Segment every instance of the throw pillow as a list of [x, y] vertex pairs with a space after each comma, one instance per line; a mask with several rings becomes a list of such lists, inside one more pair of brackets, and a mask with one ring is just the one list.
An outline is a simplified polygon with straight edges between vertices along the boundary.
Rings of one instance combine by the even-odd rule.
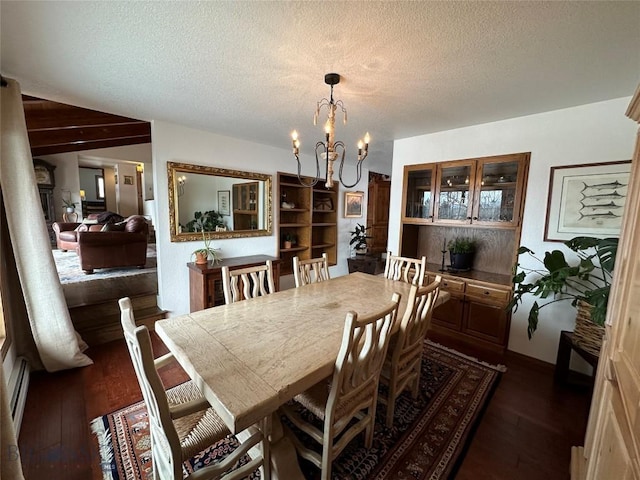
[[125, 229], [125, 223], [127, 222], [122, 222], [118, 223], [108, 223], [103, 226], [101, 230], [102, 232], [117, 231], [124, 231]]

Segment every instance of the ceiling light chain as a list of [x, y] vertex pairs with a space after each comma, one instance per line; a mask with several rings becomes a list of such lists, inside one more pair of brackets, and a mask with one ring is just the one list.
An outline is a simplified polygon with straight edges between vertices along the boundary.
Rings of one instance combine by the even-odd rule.
[[347, 186], [342, 177], [346, 149], [342, 141], [335, 141], [335, 118], [336, 108], [340, 108], [343, 114], [343, 124], [347, 124], [347, 112], [342, 100], [333, 101], [333, 87], [340, 82], [340, 75], [335, 73], [327, 73], [325, 77], [325, 83], [331, 86], [330, 99], [324, 98], [318, 102], [314, 115], [314, 125], [316, 125], [321, 109], [326, 106], [328, 111], [327, 120], [324, 127], [325, 141], [316, 142], [315, 152], [316, 160], [316, 177], [309, 183], [305, 182], [301, 175], [301, 163], [299, 157], [299, 151], [300, 143], [297, 131], [292, 132], [293, 153], [298, 163], [298, 179], [302, 185], [310, 187], [316, 185], [320, 178], [320, 162], [319, 157], [326, 161], [326, 175], [325, 188], [333, 188], [333, 165], [339, 154], [338, 149], [342, 150], [339, 171], [339, 181], [346, 188], [352, 188], [360, 181], [362, 174], [362, 163], [368, 155], [368, 149], [370, 138], [367, 132], [364, 139], [358, 142], [358, 152], [356, 168], [357, 176], [355, 183]]

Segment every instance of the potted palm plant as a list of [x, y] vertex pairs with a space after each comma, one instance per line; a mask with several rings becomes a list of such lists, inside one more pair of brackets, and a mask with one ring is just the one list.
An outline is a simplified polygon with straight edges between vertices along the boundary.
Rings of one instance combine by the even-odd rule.
[[356, 224], [354, 230], [350, 232], [351, 235], [350, 246], [354, 248], [356, 255], [365, 255], [367, 251], [367, 239], [373, 238], [367, 235], [367, 230], [370, 228], [360, 224]]
[[66, 213], [74, 213], [75, 211], [76, 204], [70, 200], [64, 198], [62, 199], [63, 203], [63, 207], [65, 208]]
[[450, 255], [450, 266], [452, 270], [459, 271], [466, 271], [471, 270], [476, 250], [477, 244], [476, 240], [468, 237], [457, 237], [448, 242], [448, 248]]
[[536, 300], [532, 305], [528, 317], [528, 335], [530, 339], [537, 328], [540, 309], [555, 302], [570, 300], [572, 305], [577, 308], [576, 325], [573, 336], [574, 342], [598, 356], [602, 339], [610, 289], [618, 244], [618, 238], [601, 239], [590, 237], [576, 237], [563, 243], [578, 256], [578, 261], [571, 264], [567, 261], [563, 252], [559, 250], [546, 252], [543, 260], [535, 257], [535, 252], [524, 246], [519, 247], [518, 255], [529, 254], [541, 266], [537, 268], [526, 268], [517, 263], [514, 267], [514, 296], [507, 309], [516, 311], [524, 296], [529, 294], [544, 299], [552, 296], [552, 300], [541, 305]]

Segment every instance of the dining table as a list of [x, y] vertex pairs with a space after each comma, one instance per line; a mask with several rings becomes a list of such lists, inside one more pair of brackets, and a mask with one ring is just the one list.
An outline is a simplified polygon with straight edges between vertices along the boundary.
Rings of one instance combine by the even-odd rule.
[[[157, 321], [155, 327], [157, 333], [231, 431], [237, 435], [252, 425], [268, 425], [272, 479], [303, 480], [293, 444], [284, 431], [278, 412], [279, 407], [300, 393], [332, 374], [341, 342], [346, 314], [351, 310], [362, 316], [376, 313], [390, 303], [394, 291], [401, 295], [395, 330], [405, 310], [411, 284], [358, 272], [303, 286]], [[441, 290], [437, 304], [446, 301], [450, 295]]]

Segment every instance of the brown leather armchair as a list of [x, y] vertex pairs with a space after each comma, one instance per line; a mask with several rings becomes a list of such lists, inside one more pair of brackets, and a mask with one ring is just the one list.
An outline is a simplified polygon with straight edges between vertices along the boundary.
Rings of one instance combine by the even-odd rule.
[[143, 216], [135, 215], [120, 224], [106, 224], [103, 228], [108, 231], [85, 231], [77, 232], [78, 245], [77, 249], [81, 267], [87, 274], [91, 274], [97, 268], [106, 268], [136, 266], [140, 268], [144, 268], [146, 261], [147, 246], [149, 229], [147, 221]]
[[69, 222], [54, 222], [52, 225], [52, 229], [54, 230], [56, 237], [57, 248], [63, 251], [71, 250], [74, 251], [77, 249], [77, 238], [79, 231], [101, 231], [103, 224], [88, 224]]

